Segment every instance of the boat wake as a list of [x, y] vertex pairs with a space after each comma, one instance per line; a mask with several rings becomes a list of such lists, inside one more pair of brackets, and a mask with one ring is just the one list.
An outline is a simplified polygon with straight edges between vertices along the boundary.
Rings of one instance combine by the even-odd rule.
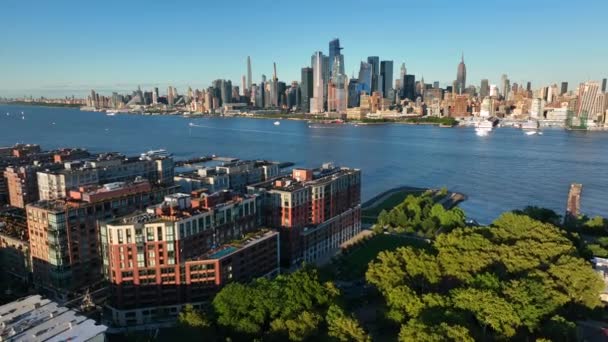
[[261, 133], [267, 134], [284, 135], [297, 136], [301, 136], [301, 134], [292, 133], [262, 130], [250, 129], [244, 129], [234, 128], [220, 127], [214, 126], [202, 125], [191, 123], [189, 125], [190, 127], [203, 128], [218, 130], [223, 130], [240, 132]]
[[338, 127], [334, 125], [330, 126], [329, 125], [327, 126], [311, 125], [307, 126], [310, 128], [319, 129], [332, 128], [330, 129], [337, 128], [338, 128]]

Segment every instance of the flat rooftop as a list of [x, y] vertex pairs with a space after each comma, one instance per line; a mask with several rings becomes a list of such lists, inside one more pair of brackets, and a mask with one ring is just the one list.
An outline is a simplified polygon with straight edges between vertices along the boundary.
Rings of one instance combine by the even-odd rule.
[[230, 254], [238, 250], [238, 248], [233, 246], [229, 246], [227, 247], [219, 250], [215, 252], [208, 255], [208, 258], [211, 259], [220, 259], [225, 256]]
[[[178, 189], [180, 185], [164, 186], [160, 186], [146, 182], [145, 184], [150, 184], [149, 188], [144, 187], [138, 188], [138, 186], [144, 183], [128, 183], [123, 187], [109, 189], [102, 186], [96, 186], [86, 192], [84, 197], [102, 194], [107, 194], [107, 196], [102, 198], [101, 200], [89, 201], [85, 199], [66, 198], [47, 200], [42, 200], [28, 205], [39, 208], [49, 210], [54, 210], [58, 211], [63, 210], [68, 207], [78, 207], [82, 205], [94, 203], [100, 203], [116, 197], [124, 196], [126, 194], [145, 193], [161, 189]], [[111, 196], [114, 191], [117, 196]]]
[[2, 341], [86, 341], [105, 333], [108, 327], [98, 324], [92, 320], [80, 315], [75, 311], [61, 306], [57, 303], [43, 298], [39, 295], [34, 295], [0, 306], [0, 336]]
[[[279, 177], [250, 186], [254, 188], [263, 188], [268, 190], [291, 191], [297, 190], [307, 186], [312, 186], [321, 184], [335, 179], [341, 176], [355, 173], [360, 171], [358, 169], [339, 167], [335, 167], [331, 168], [322, 168], [312, 169], [313, 173], [312, 180], [306, 181], [297, 181], [292, 175]], [[275, 184], [278, 181], [282, 181], [283, 185], [279, 186]]]
[[222, 245], [203, 254], [198, 258], [191, 260], [202, 259], [221, 259], [234, 253], [238, 251], [249, 247], [271, 237], [278, 235], [279, 233], [273, 230], [263, 228], [259, 230], [246, 235], [241, 239], [232, 241]]
[[[239, 194], [224, 202], [217, 203], [212, 207], [188, 207], [181, 209], [175, 209], [172, 214], [167, 213], [159, 214], [150, 212], [169, 203], [165, 202], [158, 204], [149, 206], [146, 211], [137, 211], [117, 218], [113, 220], [107, 221], [107, 224], [116, 226], [133, 224], [134, 223], [143, 223], [170, 222], [178, 221], [178, 220], [209, 212], [233, 204], [239, 203], [243, 200], [254, 198], [254, 196], [246, 194]], [[165, 199], [173, 199], [188, 198], [193, 200], [196, 199], [187, 194], [179, 193], [167, 195], [166, 194]], [[212, 194], [216, 194], [221, 192], [217, 192]]]
[[23, 215], [16, 214], [12, 213], [0, 213], [0, 234], [17, 239], [23, 240], [25, 243], [28, 239], [27, 218]]

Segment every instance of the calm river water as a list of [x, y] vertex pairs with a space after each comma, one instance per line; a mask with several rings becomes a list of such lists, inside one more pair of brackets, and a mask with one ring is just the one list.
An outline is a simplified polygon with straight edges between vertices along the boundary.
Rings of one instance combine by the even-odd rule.
[[[520, 129], [500, 128], [483, 137], [476, 136], [472, 128], [445, 128], [391, 124], [363, 126], [343, 125], [327, 128], [309, 128], [308, 122], [282, 120], [278, 127], [272, 121], [240, 118], [209, 118], [189, 119], [181, 117], [121, 115], [110, 117], [103, 113], [85, 112], [73, 109], [0, 105], [0, 145], [11, 145], [18, 142], [39, 144], [46, 149], [71, 146], [84, 147], [93, 152], [116, 151], [131, 155], [154, 149], [165, 148], [179, 158], [213, 154], [247, 159], [258, 158], [295, 162], [299, 166], [313, 167], [328, 162], [363, 169], [363, 200], [368, 199], [380, 192], [399, 185], [422, 187], [447, 187], [451, 190], [465, 193], [470, 198], [461, 205], [469, 217], [488, 224], [502, 212], [530, 205], [546, 206], [563, 214], [570, 182], [583, 183], [582, 209], [587, 214], [608, 216], [608, 134], [597, 132], [575, 132], [558, 129], [545, 130], [543, 135], [526, 136]], [[191, 121], [197, 126], [188, 126]]]

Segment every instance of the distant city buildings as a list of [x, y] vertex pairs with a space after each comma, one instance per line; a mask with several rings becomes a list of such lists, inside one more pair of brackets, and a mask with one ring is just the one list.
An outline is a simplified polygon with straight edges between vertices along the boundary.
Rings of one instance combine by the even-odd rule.
[[578, 118], [587, 118], [587, 120], [600, 121], [605, 114], [606, 109], [605, 94], [601, 91], [599, 82], [589, 81], [591, 82], [586, 82], [579, 85], [578, 104], [576, 113]]
[[[339, 38], [329, 40], [328, 51], [317, 51], [311, 57], [311, 63], [302, 67], [297, 80], [287, 80], [279, 79], [275, 62], [270, 79], [262, 74], [260, 82], [254, 83], [250, 55], [246, 58], [245, 70], [241, 73], [240, 80], [216, 79], [206, 89], [194, 89], [186, 86], [184, 94], [179, 94], [176, 87], [169, 85], [165, 94], [160, 94], [158, 86], [146, 91], [139, 87], [128, 95], [115, 92], [107, 97], [92, 89], [86, 99], [67, 98], [63, 99], [23, 98], [18, 100], [25, 102], [37, 102], [75, 106], [85, 104], [84, 109], [110, 112], [127, 112], [161, 114], [214, 115], [309, 114], [330, 119], [382, 119], [399, 120], [414, 116], [455, 116], [459, 118], [480, 117], [486, 97], [490, 97], [493, 105], [493, 116], [513, 121], [525, 120], [532, 117], [531, 109], [539, 107], [532, 101], [537, 98], [544, 101], [543, 111], [537, 120], [547, 120], [546, 125], [569, 126], [576, 122], [578, 129], [608, 129], [606, 124], [606, 79], [585, 82], [580, 86], [570, 90], [568, 82], [560, 82], [545, 84], [533, 89], [530, 81], [513, 82], [505, 73], [493, 82], [488, 78], [481, 79], [478, 87], [467, 83], [467, 70], [463, 54], [457, 66], [456, 78], [442, 88], [438, 81], [426, 84], [422, 76], [418, 82], [415, 72], [401, 62], [397, 72], [394, 68], [394, 62], [377, 56], [369, 56], [347, 75], [344, 51]], [[0, 202], [7, 201], [9, 195], [5, 180], [0, 180]], [[375, 93], [381, 98], [375, 106], [368, 103]], [[566, 119], [562, 121], [563, 113], [565, 107]]]
[[315, 114], [324, 113], [324, 91], [325, 85], [324, 72], [326, 60], [323, 54], [319, 51], [313, 55], [313, 88], [313, 96], [311, 102], [310, 113]]
[[456, 88], [456, 94], [462, 94], [464, 91], [466, 87], [466, 67], [464, 61], [464, 53], [461, 58], [461, 62], [459, 64], [457, 69]]
[[381, 84], [382, 84], [381, 92], [382, 92], [384, 98], [389, 98], [392, 93], [393, 89], [393, 61], [381, 61], [380, 66], [380, 76], [382, 80]]

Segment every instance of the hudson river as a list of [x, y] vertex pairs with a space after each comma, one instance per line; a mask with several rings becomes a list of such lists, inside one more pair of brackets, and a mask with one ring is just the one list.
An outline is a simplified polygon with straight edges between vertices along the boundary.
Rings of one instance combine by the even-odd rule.
[[468, 216], [482, 223], [489, 223], [502, 212], [530, 205], [545, 206], [563, 215], [570, 183], [579, 182], [583, 184], [582, 211], [590, 215], [608, 215], [608, 134], [595, 132], [576, 132], [559, 129], [544, 130], [542, 135], [527, 136], [520, 129], [500, 128], [483, 137], [476, 136], [473, 128], [446, 128], [392, 124], [363, 126], [337, 125], [330, 128], [309, 128], [308, 122], [283, 120], [278, 127], [271, 120], [236, 118], [209, 118], [191, 119], [167, 116], [144, 116], [121, 114], [111, 117], [98, 113], [60, 108], [0, 105], [0, 146], [22, 143], [36, 143], [47, 149], [62, 147], [84, 147], [92, 152], [115, 151], [133, 155], [152, 149], [166, 149], [178, 159], [212, 154], [249, 159], [258, 158], [295, 162], [297, 166], [312, 167], [328, 162], [363, 169], [363, 200], [368, 199], [381, 192], [399, 185], [419, 187], [445, 187], [468, 195], [468, 200], [460, 204]]

